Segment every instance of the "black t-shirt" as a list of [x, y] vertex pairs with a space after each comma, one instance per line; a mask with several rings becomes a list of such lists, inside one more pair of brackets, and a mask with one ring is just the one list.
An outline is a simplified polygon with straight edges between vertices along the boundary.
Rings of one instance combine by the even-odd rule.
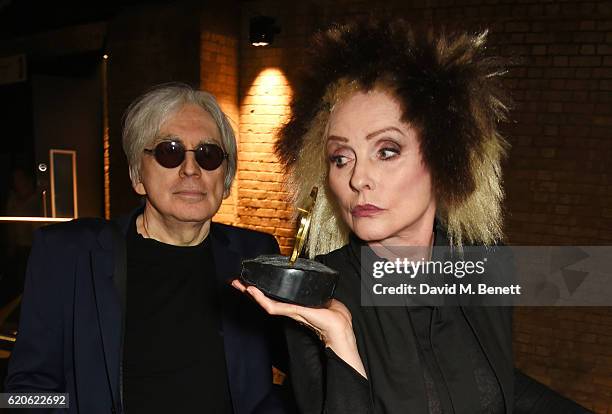
[[232, 413], [221, 329], [221, 314], [218, 299], [214, 262], [208, 237], [198, 246], [183, 247], [165, 244], [151, 239], [146, 239], [137, 233], [135, 221], [131, 224], [127, 240], [127, 297], [126, 332], [124, 354], [124, 405], [128, 414], [148, 413]]

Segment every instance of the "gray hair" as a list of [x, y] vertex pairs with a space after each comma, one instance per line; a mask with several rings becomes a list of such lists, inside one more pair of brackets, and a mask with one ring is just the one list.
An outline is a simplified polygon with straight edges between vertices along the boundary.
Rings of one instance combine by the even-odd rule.
[[202, 108], [212, 117], [220, 132], [223, 149], [228, 155], [224, 183], [224, 191], [228, 194], [236, 172], [237, 158], [237, 149], [235, 135], [227, 117], [222, 111], [213, 95], [205, 91], [196, 90], [188, 85], [180, 83], [172, 83], [157, 86], [135, 100], [127, 109], [124, 116], [123, 136], [122, 138], [123, 148], [128, 160], [130, 177], [133, 183], [140, 182], [140, 167], [144, 149], [157, 138], [162, 124], [172, 115], [179, 111], [185, 104], [194, 104]]

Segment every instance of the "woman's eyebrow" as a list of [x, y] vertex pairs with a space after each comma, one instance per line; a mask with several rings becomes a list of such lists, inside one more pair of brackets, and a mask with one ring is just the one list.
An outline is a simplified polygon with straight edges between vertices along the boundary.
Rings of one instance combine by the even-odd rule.
[[402, 135], [404, 135], [404, 134], [399, 128], [392, 126], [384, 128], [370, 133], [366, 136], [366, 140], [368, 140], [382, 133], [390, 131], [395, 131]]
[[348, 139], [345, 137], [334, 135], [329, 135], [327, 139], [328, 141], [332, 140], [335, 141], [348, 142]]
[[[377, 130], [366, 135], [366, 140], [372, 139], [374, 137], [385, 132], [391, 131], [395, 131], [402, 135], [403, 137], [404, 133], [398, 128], [393, 126], [389, 126], [391, 127], [386, 127], [379, 130]], [[348, 138], [336, 135], [329, 135], [327, 139], [329, 141], [335, 141], [348, 142]]]

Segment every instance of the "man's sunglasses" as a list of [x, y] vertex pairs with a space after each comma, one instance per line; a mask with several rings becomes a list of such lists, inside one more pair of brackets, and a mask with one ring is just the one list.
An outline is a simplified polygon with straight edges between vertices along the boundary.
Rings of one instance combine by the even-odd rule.
[[163, 141], [156, 145], [154, 149], [144, 149], [145, 153], [154, 155], [155, 159], [162, 167], [169, 168], [175, 168], [182, 164], [185, 160], [186, 152], [194, 152], [195, 158], [199, 166], [205, 170], [212, 171], [218, 168], [228, 156], [219, 145], [206, 143], [198, 146], [194, 149], [190, 150], [185, 149], [184, 145], [177, 141]]

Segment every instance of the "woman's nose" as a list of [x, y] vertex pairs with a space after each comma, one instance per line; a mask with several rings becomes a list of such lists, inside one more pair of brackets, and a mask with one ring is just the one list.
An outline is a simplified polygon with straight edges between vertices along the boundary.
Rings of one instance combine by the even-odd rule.
[[355, 160], [353, 169], [351, 173], [350, 182], [349, 182], [352, 189], [356, 191], [361, 191], [365, 189], [369, 189], [370, 190], [374, 189], [375, 185], [372, 175], [372, 172], [366, 161], [361, 161]]

